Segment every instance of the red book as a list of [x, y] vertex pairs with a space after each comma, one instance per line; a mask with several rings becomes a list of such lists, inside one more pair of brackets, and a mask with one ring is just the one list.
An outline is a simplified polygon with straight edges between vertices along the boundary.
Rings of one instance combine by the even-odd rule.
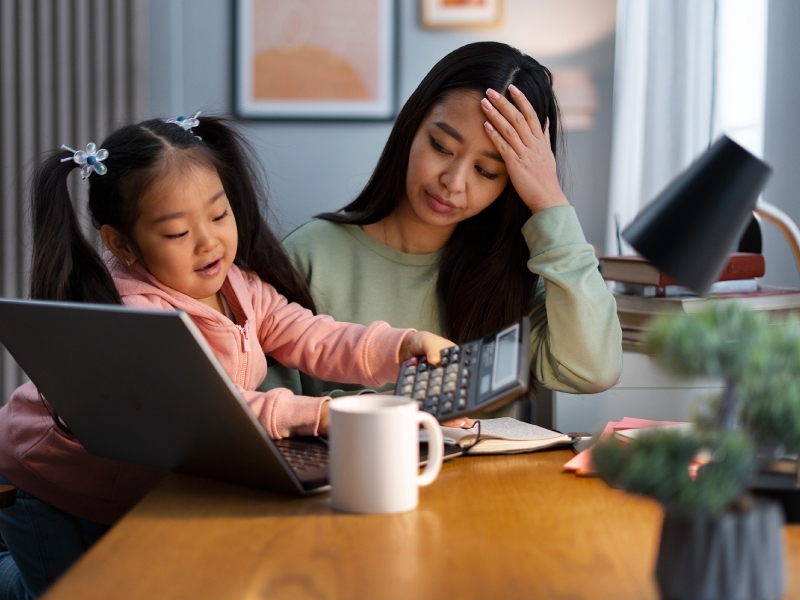
[[[679, 283], [650, 263], [643, 256], [608, 256], [600, 258], [601, 270], [604, 279], [630, 283], [635, 283], [659, 286], [680, 285]], [[758, 253], [734, 253], [729, 256], [725, 266], [717, 280], [718, 281], [745, 279], [763, 277], [765, 272], [765, 263], [763, 255]]]

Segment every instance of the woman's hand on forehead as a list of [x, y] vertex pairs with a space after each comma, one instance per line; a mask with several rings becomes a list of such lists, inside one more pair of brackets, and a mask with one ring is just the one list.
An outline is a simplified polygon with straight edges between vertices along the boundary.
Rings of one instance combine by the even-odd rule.
[[536, 112], [522, 92], [513, 84], [508, 87], [516, 105], [493, 89], [487, 90], [487, 97], [481, 100], [481, 105], [487, 120], [484, 124], [485, 130], [505, 162], [510, 179], [519, 196], [533, 213], [555, 206], [569, 205], [569, 203], [560, 186], [557, 175], [556, 160], [550, 145], [549, 118], [542, 130]]

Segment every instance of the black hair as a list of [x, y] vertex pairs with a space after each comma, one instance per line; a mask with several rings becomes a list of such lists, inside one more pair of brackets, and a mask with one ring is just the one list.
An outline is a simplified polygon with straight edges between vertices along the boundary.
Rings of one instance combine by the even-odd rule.
[[[377, 222], [391, 214], [397, 207], [405, 194], [406, 176], [412, 142], [423, 121], [432, 109], [456, 91], [477, 91], [482, 95], [490, 87], [514, 102], [507, 88], [512, 83], [523, 92], [535, 110], [543, 128], [548, 118], [551, 147], [558, 156], [559, 114], [550, 71], [535, 60], [509, 45], [496, 42], [478, 42], [463, 46], [441, 59], [425, 77], [401, 109], [376, 168], [362, 192], [340, 212], [319, 214], [318, 218], [336, 222], [363, 225]], [[478, 339], [507, 325], [529, 311], [531, 299], [538, 276], [529, 272], [526, 265], [530, 253], [520, 230], [531, 214], [510, 182], [495, 201], [480, 213], [459, 223], [443, 250], [437, 283], [437, 292], [441, 303], [444, 335], [458, 343]]]
[[[94, 227], [100, 229], [104, 224], [114, 227], [136, 248], [132, 232], [139, 214], [139, 200], [152, 184], [172, 169], [191, 164], [216, 169], [236, 219], [238, 243], [235, 264], [243, 269], [253, 271], [291, 301], [314, 310], [314, 304], [306, 283], [293, 266], [288, 256], [262, 216], [261, 210], [266, 208], [265, 181], [252, 148], [225, 119], [213, 116], [199, 118], [199, 126], [187, 131], [173, 123], [155, 119], [119, 128], [99, 145], [109, 152], [104, 162], [108, 170], [104, 175], [92, 174], [89, 178], [89, 207]], [[33, 258], [31, 270], [30, 297], [35, 299], [121, 304], [121, 299], [100, 257], [82, 233], [73, 208], [67, 184], [67, 175], [79, 165], [72, 161], [61, 162], [69, 154], [62, 150], [53, 153], [43, 161], [35, 177], [32, 195], [33, 217]]]

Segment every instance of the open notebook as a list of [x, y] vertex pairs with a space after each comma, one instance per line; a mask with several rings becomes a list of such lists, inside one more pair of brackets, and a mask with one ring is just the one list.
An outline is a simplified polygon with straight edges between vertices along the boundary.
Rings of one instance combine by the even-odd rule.
[[512, 418], [505, 417], [494, 419], [482, 419], [476, 422], [475, 426], [469, 429], [442, 427], [445, 442], [455, 444], [463, 448], [465, 454], [505, 454], [529, 452], [559, 446], [565, 446], [573, 444], [577, 438], [571, 434], [564, 434], [541, 427], [523, 422]]

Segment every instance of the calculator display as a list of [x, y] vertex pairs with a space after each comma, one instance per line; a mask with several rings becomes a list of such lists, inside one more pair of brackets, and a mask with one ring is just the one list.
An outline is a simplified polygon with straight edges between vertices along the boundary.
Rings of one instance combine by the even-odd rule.
[[498, 334], [495, 350], [494, 369], [492, 389], [497, 390], [516, 380], [518, 369], [518, 325]]

